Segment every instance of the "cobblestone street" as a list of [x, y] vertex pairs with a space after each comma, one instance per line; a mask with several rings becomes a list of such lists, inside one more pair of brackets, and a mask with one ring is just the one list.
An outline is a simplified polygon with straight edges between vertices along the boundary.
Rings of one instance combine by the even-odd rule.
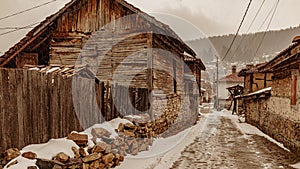
[[172, 169], [193, 169], [214, 168], [255, 169], [264, 168], [262, 169], [289, 168], [293, 168], [289, 165], [296, 164], [299, 160], [291, 153], [278, 146], [278, 145], [261, 136], [242, 133], [235, 123], [230, 118], [217, 113], [218, 114], [207, 114], [205, 127], [199, 136], [195, 139], [193, 143], [186, 147], [177, 161], [173, 163]]

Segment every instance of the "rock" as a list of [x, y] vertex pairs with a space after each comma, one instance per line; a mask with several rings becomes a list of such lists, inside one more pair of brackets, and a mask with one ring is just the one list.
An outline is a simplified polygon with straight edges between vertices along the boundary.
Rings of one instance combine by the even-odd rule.
[[115, 166], [121, 165], [120, 164], [121, 159], [120, 161], [121, 157], [117, 152], [116, 154], [113, 155], [115, 155], [114, 162]]
[[37, 154], [36, 154], [32, 152], [26, 152], [22, 154], [22, 157], [32, 160], [36, 159], [37, 158]]
[[80, 158], [80, 153], [78, 149], [76, 147], [72, 147], [72, 151], [73, 151], [75, 159], [76, 158]]
[[122, 155], [121, 154], [119, 160], [122, 161], [124, 161], [124, 156]]
[[120, 123], [118, 127], [118, 131], [121, 132], [125, 131], [124, 130], [124, 124], [122, 123]]
[[82, 161], [86, 163], [89, 162], [97, 160], [101, 158], [101, 154], [97, 153], [93, 153], [83, 158]]
[[85, 163], [84, 162], [83, 167], [82, 169], [89, 169], [89, 164]]
[[130, 123], [126, 123], [125, 125], [124, 123], [124, 130], [136, 130], [136, 126]]
[[95, 145], [97, 143], [97, 139], [99, 138], [94, 137], [90, 140], [92, 140]]
[[52, 160], [42, 159], [37, 158], [36, 166], [37, 164], [38, 168], [43, 169], [51, 169], [55, 168], [57, 169], [61, 169], [64, 164], [57, 161]]
[[108, 144], [106, 148], [104, 153], [106, 154], [111, 153], [111, 145]]
[[111, 152], [112, 153], [116, 154], [119, 153], [119, 149], [112, 149]]
[[55, 164], [52, 169], [63, 169], [63, 167], [57, 164]]
[[16, 160], [7, 165], [7, 169], [8, 168], [12, 166], [17, 164], [19, 162]]
[[79, 153], [81, 157], [86, 157], [88, 155], [84, 148], [79, 148]]
[[37, 167], [35, 166], [31, 166], [27, 167], [27, 169], [37, 169]]
[[110, 144], [115, 140], [112, 138], [107, 137], [103, 136], [101, 137], [102, 141], [103, 141], [108, 144]]
[[92, 128], [92, 129], [91, 133], [93, 137], [100, 138], [104, 136], [105, 137], [110, 137], [111, 133], [107, 130], [103, 128]]
[[137, 140], [136, 142], [136, 139], [132, 138], [129, 139], [128, 138], [126, 142], [129, 147], [126, 149], [126, 152], [133, 155], [137, 155], [138, 153], [138, 149], [139, 151], [138, 147], [139, 147]]
[[72, 133], [68, 135], [67, 138], [68, 139], [74, 141], [78, 146], [83, 147], [81, 146], [86, 146], [88, 142], [88, 135], [84, 134]]
[[66, 154], [62, 152], [61, 152], [57, 154], [54, 159], [55, 160], [62, 163], [65, 163], [69, 161], [70, 157]]
[[5, 160], [8, 161], [9, 161], [17, 157], [21, 154], [19, 150], [16, 148], [12, 148], [5, 151]]
[[136, 139], [132, 137], [130, 137], [126, 139], [126, 143], [129, 147], [134, 141], [135, 143]]
[[142, 143], [139, 148], [140, 153], [142, 151], [146, 151], [150, 148], [149, 147], [147, 144], [143, 143]]
[[107, 165], [112, 162], [115, 156], [111, 153], [108, 154], [103, 156], [102, 155], [102, 160], [105, 165]]
[[96, 160], [92, 162], [89, 167], [91, 169], [98, 169], [99, 167], [99, 163], [100, 165], [99, 160]]
[[134, 131], [124, 130], [124, 135], [128, 137], [135, 137]]
[[105, 164], [103, 163], [99, 163], [99, 168], [97, 169], [105, 169]]
[[82, 168], [83, 163], [81, 158], [70, 158], [69, 162], [66, 164], [65, 165], [70, 167], [68, 168], [75, 169]]
[[96, 144], [93, 148], [91, 152], [94, 153], [100, 153], [105, 151], [108, 145], [107, 144], [103, 142], [100, 142]]

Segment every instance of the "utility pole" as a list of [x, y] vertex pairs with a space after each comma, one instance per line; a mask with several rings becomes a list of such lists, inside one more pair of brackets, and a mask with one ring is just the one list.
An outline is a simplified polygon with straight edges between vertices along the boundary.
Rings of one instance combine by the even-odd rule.
[[219, 99], [218, 101], [219, 95], [219, 88], [218, 90], [219, 84], [219, 60], [218, 56], [215, 55], [217, 60], [216, 64], [217, 70], [217, 74], [216, 77], [217, 81], [216, 85], [217, 83], [216, 90], [216, 100], [217, 110], [219, 110]]

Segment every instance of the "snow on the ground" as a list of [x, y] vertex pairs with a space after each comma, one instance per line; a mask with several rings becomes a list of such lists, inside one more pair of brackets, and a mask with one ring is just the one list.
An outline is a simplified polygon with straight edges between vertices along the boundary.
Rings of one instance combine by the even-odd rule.
[[278, 142], [274, 139], [264, 133], [260, 130], [254, 126], [251, 125], [247, 123], [240, 123], [238, 119], [239, 117], [236, 115], [232, 115], [230, 111], [224, 110], [221, 113], [225, 114], [223, 115], [229, 118], [234, 122], [241, 132], [247, 135], [258, 135], [264, 137], [270, 141], [276, 144], [283, 149], [286, 149], [284, 150], [289, 151], [283, 144]]
[[[18, 163], [9, 167], [9, 169], [27, 169], [27, 167], [32, 166], [36, 166], [38, 168], [35, 163], [36, 163], [36, 160], [31, 160], [24, 158], [21, 156], [17, 157], [17, 158], [13, 160], [9, 163], [7, 165], [11, 164], [10, 163], [16, 160], [18, 161]], [[7, 169], [7, 167], [4, 167], [4, 169]]]
[[88, 135], [90, 139], [93, 137], [91, 133], [92, 129], [95, 128], [103, 128], [110, 132], [111, 134], [110, 138], [114, 138], [118, 136], [117, 132], [115, 130], [116, 128], [117, 130], [120, 123], [126, 124], [127, 123], [133, 124], [128, 120], [119, 118], [115, 118], [117, 119], [114, 119], [108, 122], [105, 122], [101, 124], [96, 124], [82, 132], [80, 133], [84, 134], [88, 134]]
[[[264, 137], [270, 141], [274, 143], [283, 149], [287, 151], [291, 151], [285, 147], [284, 146], [282, 143], [280, 143], [264, 133], [257, 128], [247, 123], [240, 123], [238, 120], [238, 116], [234, 115], [231, 115], [231, 112], [224, 110], [223, 113], [227, 115], [225, 116], [231, 118], [233, 122], [235, 122], [237, 126], [240, 130], [242, 133], [252, 135], [258, 135]], [[300, 169], [300, 163], [295, 164], [290, 166], [296, 169]]]
[[[79, 148], [74, 142], [65, 138], [60, 138], [62, 139], [51, 139], [48, 143], [40, 144], [35, 144], [29, 145], [23, 148], [20, 152], [22, 153], [31, 151], [37, 154], [37, 158], [47, 159], [51, 159], [56, 155], [61, 152], [63, 152], [70, 156], [70, 157], [74, 157], [74, 155], [71, 149], [73, 147]], [[6, 166], [13, 162], [16, 160], [19, 162], [17, 164], [10, 167], [9, 168], [10, 169], [27, 169], [28, 166], [36, 166], [35, 164], [36, 160], [31, 160], [24, 158], [20, 156], [15, 159], [11, 160], [11, 162], [6, 165]], [[4, 169], [8, 168], [7, 167], [4, 167]]]
[[149, 152], [144, 152], [140, 153], [136, 156], [132, 157], [132, 156], [125, 157], [124, 163], [123, 161], [120, 166], [116, 167], [116, 169], [126, 169], [130, 168], [147, 169], [152, 168], [159, 169], [163, 169], [170, 168], [177, 159], [181, 156], [181, 152], [185, 149], [185, 147], [194, 142], [195, 138], [200, 135], [205, 125], [206, 115], [203, 115], [199, 122], [194, 126], [181, 132], [174, 136], [165, 139], [163, 138], [156, 139], [153, 145], [149, 150]]
[[[20, 150], [21, 154], [25, 152], [29, 152], [29, 151], [33, 152], [37, 154], [37, 158], [47, 159], [51, 159], [56, 155], [61, 152], [63, 152], [71, 157], [74, 157], [74, 152], [73, 154], [72, 147], [80, 148], [76, 145], [76, 143], [72, 141], [65, 138], [61, 138], [59, 139], [52, 139], [48, 142], [43, 144], [35, 144], [29, 145]], [[125, 119], [117, 118], [111, 121], [102, 123], [103, 124], [97, 124], [89, 128], [82, 132], [80, 133], [84, 134], [88, 134], [89, 138], [88, 146], [92, 147], [94, 144], [91, 140], [92, 137], [91, 132], [92, 128], [104, 128], [113, 134], [110, 136], [113, 137], [117, 136], [115, 129], [117, 129], [120, 123], [131, 123], [131, 122]], [[36, 160], [31, 160], [24, 158], [20, 156], [15, 159], [11, 160], [3, 169], [7, 169], [7, 167], [10, 163], [15, 161], [16, 160], [19, 162], [15, 165], [14, 165], [8, 168], [11, 169], [27, 169], [28, 166], [35, 166]]]
[[298, 164], [296, 164], [290, 166], [296, 169], [300, 169], [300, 163], [296, 163]]
[[177, 135], [166, 138], [161, 138], [155, 139], [153, 144], [149, 149], [149, 151], [140, 152], [137, 156], [128, 155], [127, 159], [128, 158], [145, 158], [143, 159], [150, 157], [157, 156], [161, 154], [163, 154], [174, 148], [178, 144], [185, 138], [189, 131], [189, 129], [187, 129], [177, 134]]
[[[204, 131], [208, 116], [212, 115], [221, 116], [225, 116], [231, 119], [241, 131], [244, 135], [251, 134], [255, 134], [264, 137], [273, 142], [282, 148], [287, 150], [284, 146], [265, 134], [255, 127], [246, 123], [239, 123], [239, 117], [231, 114], [231, 112], [225, 110], [221, 112], [216, 112], [216, 111], [211, 114], [203, 114], [199, 122], [194, 126], [186, 130], [181, 132], [174, 136], [167, 138], [158, 138], [154, 140], [153, 146], [150, 147], [149, 151], [141, 152], [136, 156], [127, 155], [125, 159], [121, 164], [122, 165], [116, 167], [116, 169], [126, 169], [130, 168], [149, 169], [149, 168], [162, 169], [170, 168], [175, 161], [181, 156], [181, 152], [185, 149], [185, 147], [194, 142], [195, 138], [200, 136], [203, 131]], [[54, 139], [49, 141], [48, 143], [35, 145], [30, 145], [22, 149], [21, 152], [31, 151], [37, 154], [38, 158], [43, 158], [50, 159], [61, 151], [71, 156], [74, 156], [71, 147], [73, 146], [78, 148], [78, 146], [72, 141], [63, 138], [61, 139]], [[91, 132], [92, 128], [104, 128], [112, 133], [112, 137], [118, 136], [114, 129], [117, 129], [120, 123], [125, 123], [129, 122], [128, 120], [124, 119], [117, 118], [109, 122], [105, 122], [101, 124], [97, 124], [89, 128], [83, 132], [81, 132], [89, 135], [89, 138], [92, 138]], [[16, 158], [18, 160], [18, 164], [10, 167], [9, 169], [27, 169], [27, 166], [35, 166], [35, 160], [29, 160], [20, 156]], [[295, 165], [291, 167], [300, 168], [300, 163]], [[90, 141], [91, 146], [94, 144]]]

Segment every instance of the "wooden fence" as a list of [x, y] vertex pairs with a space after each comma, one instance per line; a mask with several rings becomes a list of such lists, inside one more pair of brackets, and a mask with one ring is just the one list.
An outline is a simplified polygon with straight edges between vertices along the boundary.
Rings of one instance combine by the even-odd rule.
[[[0, 153], [9, 148], [14, 147], [21, 148], [29, 144], [46, 142], [52, 138], [64, 137], [72, 131], [80, 131], [95, 124], [121, 116], [138, 113], [136, 110], [147, 112], [150, 104], [148, 99], [149, 89], [142, 89], [130, 88], [99, 81], [92, 78], [85, 78], [75, 75], [71, 77], [63, 76], [57, 73], [42, 73], [35, 70], [13, 69], [0, 69]], [[127, 92], [129, 97], [122, 97]], [[118, 102], [119, 106], [115, 106], [114, 102]]]

